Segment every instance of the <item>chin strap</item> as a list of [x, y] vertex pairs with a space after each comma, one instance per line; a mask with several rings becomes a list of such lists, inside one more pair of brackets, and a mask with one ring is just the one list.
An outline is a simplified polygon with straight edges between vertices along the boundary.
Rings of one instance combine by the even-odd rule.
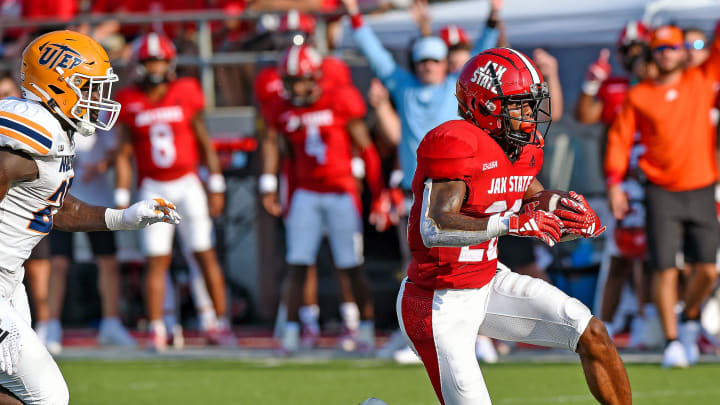
[[81, 121], [76, 123], [64, 114], [55, 100], [50, 97], [45, 91], [34, 83], [29, 84], [43, 96], [39, 97], [29, 90], [23, 88], [23, 94], [26, 99], [43, 102], [47, 105], [54, 114], [62, 119], [66, 123], [76, 132], [83, 136], [92, 136], [95, 132], [95, 127], [88, 123]]

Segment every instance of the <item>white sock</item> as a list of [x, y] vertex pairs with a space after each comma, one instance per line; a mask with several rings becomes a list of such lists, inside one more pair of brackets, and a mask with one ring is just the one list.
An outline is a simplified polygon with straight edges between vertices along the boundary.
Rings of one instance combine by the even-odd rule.
[[219, 321], [214, 310], [210, 309], [206, 309], [198, 312], [198, 316], [199, 320], [199, 324], [201, 331], [207, 331], [219, 327]]
[[312, 305], [302, 306], [299, 310], [299, 317], [303, 327], [315, 332], [319, 331], [319, 326], [318, 322], [319, 316], [319, 306], [314, 304]]
[[150, 331], [157, 333], [155, 334], [163, 335], [167, 335], [167, 329], [163, 320], [151, 320], [150, 323], [149, 328], [150, 326]]
[[217, 322], [216, 326], [218, 330], [229, 330], [230, 328], [230, 323], [227, 317], [223, 316], [219, 317], [217, 317]]
[[340, 312], [343, 324], [348, 330], [353, 331], [357, 330], [359, 326], [360, 322], [360, 316], [358, 307], [356, 303], [352, 302], [343, 302], [340, 306]]

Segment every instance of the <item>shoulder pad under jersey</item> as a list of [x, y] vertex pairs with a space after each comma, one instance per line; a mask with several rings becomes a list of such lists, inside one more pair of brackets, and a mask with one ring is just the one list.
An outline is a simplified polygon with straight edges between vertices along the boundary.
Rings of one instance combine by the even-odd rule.
[[472, 131], [477, 131], [477, 129], [461, 120], [447, 122], [437, 127], [428, 133], [421, 142], [417, 150], [417, 157], [418, 167], [424, 171], [427, 177], [436, 178], [462, 178], [472, 175], [477, 161], [476, 157], [478, 148], [478, 142], [477, 135]]
[[[59, 122], [51, 113], [38, 102], [12, 97], [0, 100], [0, 146], [9, 148], [26, 153], [33, 156], [52, 156], [58, 153], [58, 146], [53, 139], [63, 139], [61, 135], [63, 131]], [[60, 154], [66, 152], [61, 150]]]

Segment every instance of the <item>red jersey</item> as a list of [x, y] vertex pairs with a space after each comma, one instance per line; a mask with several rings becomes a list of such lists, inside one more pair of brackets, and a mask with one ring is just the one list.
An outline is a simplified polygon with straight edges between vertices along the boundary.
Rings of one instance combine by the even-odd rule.
[[314, 104], [304, 107], [293, 106], [286, 99], [279, 99], [271, 115], [274, 120], [269, 123], [287, 138], [291, 146], [292, 158], [290, 171], [295, 187], [318, 192], [357, 193], [357, 184], [352, 174], [351, 167], [352, 152], [350, 138], [346, 128], [348, 122], [353, 119], [364, 117], [366, 112], [364, 100], [358, 90], [350, 85], [333, 89], [325, 89]]
[[512, 163], [495, 140], [483, 130], [464, 120], [453, 120], [442, 124], [429, 132], [422, 140], [417, 150], [417, 167], [412, 184], [414, 202], [409, 216], [408, 239], [413, 258], [408, 270], [409, 280], [426, 289], [457, 289], [480, 288], [491, 280], [497, 269], [497, 238], [469, 247], [425, 247], [420, 233], [421, 213], [425, 180], [432, 179], [463, 180], [467, 186], [467, 198], [460, 211], [464, 215], [480, 218], [485, 218], [500, 212], [517, 212], [521, 207], [524, 194], [541, 168], [543, 161], [543, 151], [541, 146], [529, 145], [524, 147], [518, 159]]
[[603, 101], [603, 107], [601, 117], [602, 122], [607, 125], [611, 125], [620, 110], [630, 88], [630, 82], [628, 78], [624, 77], [610, 77], [602, 83], [597, 95], [598, 100]]
[[147, 177], [163, 181], [173, 180], [195, 171], [199, 161], [197, 142], [191, 120], [204, 109], [204, 98], [198, 81], [193, 78], [181, 78], [169, 83], [167, 94], [158, 102], [153, 104], [142, 90], [135, 86], [124, 88], [117, 93], [116, 100], [123, 105], [118, 120], [128, 127], [132, 136], [131, 141], [134, 149], [139, 181]]

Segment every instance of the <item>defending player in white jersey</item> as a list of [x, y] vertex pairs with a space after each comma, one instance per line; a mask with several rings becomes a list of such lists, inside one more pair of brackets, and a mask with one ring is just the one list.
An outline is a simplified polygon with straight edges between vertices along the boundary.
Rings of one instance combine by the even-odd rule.
[[[179, 223], [180, 219], [173, 204], [160, 199], [142, 201], [124, 210], [118, 210], [85, 204], [69, 194], [73, 178], [74, 137], [77, 132], [82, 136], [93, 134], [96, 128], [106, 130], [112, 127], [120, 110], [120, 104], [110, 99], [112, 83], [118, 80], [102, 47], [90, 37], [71, 31], [56, 31], [38, 37], [23, 51], [22, 72], [23, 99], [11, 98], [0, 101], [0, 382], [3, 389], [0, 395], [1, 404], [68, 404], [69, 398], [67, 386], [55, 362], [31, 328], [28, 301], [22, 282], [24, 274], [23, 263], [33, 248], [53, 227], [67, 231], [97, 231], [144, 228], [156, 222]], [[107, 112], [105, 120], [99, 119], [101, 110]]]

